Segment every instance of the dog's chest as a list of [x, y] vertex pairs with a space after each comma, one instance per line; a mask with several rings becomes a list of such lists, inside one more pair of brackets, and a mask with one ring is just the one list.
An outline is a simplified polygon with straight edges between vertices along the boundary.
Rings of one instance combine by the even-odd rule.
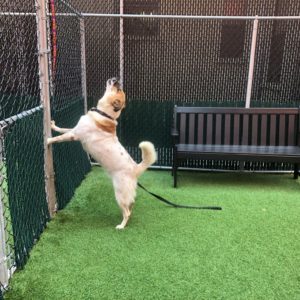
[[83, 115], [78, 124], [75, 128], [76, 134], [79, 138], [85, 150], [97, 161], [103, 166], [109, 169], [114, 169], [123, 165], [128, 165], [133, 163], [132, 159], [125, 149], [118, 140], [117, 136], [110, 133], [102, 130], [97, 127], [90, 119]]
[[75, 129], [75, 133], [78, 137], [82, 143], [87, 144], [95, 142], [95, 140], [100, 141], [109, 138], [113, 137], [114, 136], [110, 133], [100, 129], [98, 126], [96, 126], [95, 122], [88, 117], [86, 116], [82, 116], [77, 125], [74, 129]]

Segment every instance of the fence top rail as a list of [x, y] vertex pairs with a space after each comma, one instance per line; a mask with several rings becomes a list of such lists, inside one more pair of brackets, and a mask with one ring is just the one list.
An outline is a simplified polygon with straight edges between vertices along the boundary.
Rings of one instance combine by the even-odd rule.
[[262, 20], [300, 20], [300, 16], [225, 16], [203, 15], [170, 15], [138, 14], [112, 14], [90, 13], [82, 13], [80, 14], [84, 17], [97, 17], [128, 18], [142, 18], [165, 19], [219, 19], [242, 20], [253, 20], [257, 19]]
[[[0, 17], [3, 16], [32, 16], [36, 16], [36, 13], [28, 12], [0, 12]], [[56, 13], [56, 16], [65, 16], [78, 17], [82, 18], [82, 15], [80, 15], [76, 13]], [[51, 16], [51, 14], [49, 13], [46, 15]]]
[[[57, 13], [56, 15], [63, 16], [67, 16], [90, 17], [100, 17], [123, 18], [141, 18], [164, 19], [204, 19], [202, 20], [208, 19], [213, 20], [217, 19], [238, 20], [256, 20], [254, 19], [263, 20], [300, 20], [300, 16], [225, 16], [203, 15], [159, 15], [149, 14], [151, 15], [143, 14], [113, 14], [91, 13], [86, 13], [73, 12], [69, 13]], [[0, 12], [0, 17], [3, 16], [35, 16], [37, 13], [27, 12]]]
[[15, 115], [9, 117], [5, 119], [0, 121], [0, 135], [1, 133], [1, 129], [2, 129], [12, 124], [18, 120], [23, 119], [23, 118], [33, 114], [38, 111], [40, 111], [44, 108], [43, 107], [42, 105], [35, 107], [31, 109], [24, 111]]

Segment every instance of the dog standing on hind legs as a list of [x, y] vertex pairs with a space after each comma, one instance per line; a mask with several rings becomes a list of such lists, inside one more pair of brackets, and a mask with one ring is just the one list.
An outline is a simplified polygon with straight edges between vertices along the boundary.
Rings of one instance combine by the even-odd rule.
[[54, 121], [50, 122], [52, 130], [63, 134], [55, 137], [48, 138], [48, 145], [59, 142], [80, 141], [83, 147], [108, 173], [112, 179], [116, 199], [118, 204], [122, 211], [123, 219], [121, 223], [115, 227], [118, 229], [122, 229], [126, 226], [131, 214], [136, 195], [137, 179], [146, 169], [156, 161], [156, 153], [153, 144], [149, 142], [141, 142], [139, 145], [142, 151], [142, 161], [138, 164], [133, 160], [125, 149], [120, 143], [116, 135], [117, 118], [120, 116], [122, 110], [125, 106], [125, 94], [116, 78], [112, 78], [107, 81], [106, 90], [102, 98], [98, 101], [97, 108], [93, 108], [85, 115], [81, 117], [77, 125], [73, 129], [60, 128], [56, 126]]

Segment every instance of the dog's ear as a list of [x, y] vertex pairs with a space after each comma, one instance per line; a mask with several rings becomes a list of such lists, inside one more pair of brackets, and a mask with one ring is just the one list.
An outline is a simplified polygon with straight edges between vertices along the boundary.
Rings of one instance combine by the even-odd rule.
[[121, 110], [122, 106], [122, 102], [118, 99], [114, 99], [116, 100], [113, 100], [112, 105], [114, 107], [114, 111], [117, 112], [120, 110]]

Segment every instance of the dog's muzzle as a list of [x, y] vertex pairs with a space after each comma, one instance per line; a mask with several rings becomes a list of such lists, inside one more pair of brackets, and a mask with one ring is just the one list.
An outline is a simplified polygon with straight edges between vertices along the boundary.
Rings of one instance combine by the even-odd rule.
[[116, 87], [119, 91], [121, 89], [121, 85], [118, 78], [114, 77], [110, 79], [108, 79], [107, 84], [110, 86]]

